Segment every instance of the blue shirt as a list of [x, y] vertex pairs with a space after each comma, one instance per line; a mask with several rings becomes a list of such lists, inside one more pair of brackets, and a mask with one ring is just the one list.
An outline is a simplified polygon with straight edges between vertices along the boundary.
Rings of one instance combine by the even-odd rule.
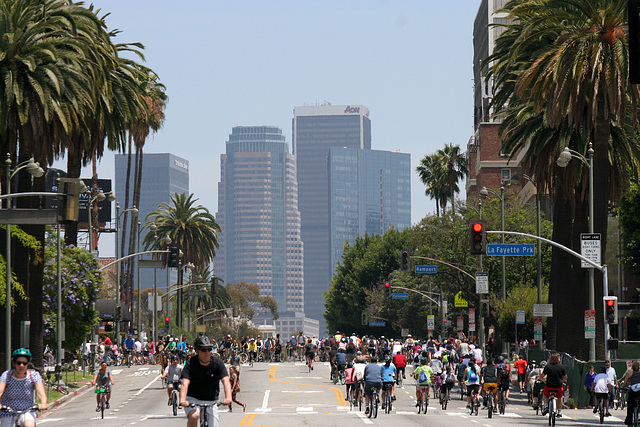
[[588, 371], [585, 375], [584, 386], [589, 390], [591, 389], [596, 375], [596, 373], [590, 374]]
[[135, 342], [132, 338], [128, 338], [124, 340], [124, 343], [127, 349], [133, 349], [134, 347]]
[[364, 372], [364, 378], [366, 384], [382, 384], [382, 378], [381, 367], [375, 363], [371, 363], [366, 365]]
[[396, 373], [396, 368], [393, 364], [389, 364], [388, 367], [386, 364], [381, 366], [382, 381], [385, 382], [393, 382], [395, 381], [394, 376], [395, 371]]
[[341, 352], [337, 352], [335, 357], [336, 359], [336, 364], [339, 365], [346, 365], [346, 353]]

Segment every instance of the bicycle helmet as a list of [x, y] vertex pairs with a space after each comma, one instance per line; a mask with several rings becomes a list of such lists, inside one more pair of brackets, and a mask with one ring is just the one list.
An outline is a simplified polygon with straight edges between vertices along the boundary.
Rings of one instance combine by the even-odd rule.
[[540, 366], [544, 368], [546, 365], [547, 367], [547, 361], [542, 361], [540, 364]]
[[15, 350], [14, 350], [12, 354], [12, 358], [15, 359], [18, 357], [25, 357], [29, 360], [31, 359], [32, 355], [30, 351], [28, 349], [24, 348], [20, 348]]
[[386, 355], [384, 359], [385, 363], [387, 363], [387, 364], [391, 362], [392, 359], [390, 355]]
[[423, 365], [425, 365], [427, 363], [428, 359], [425, 357], [421, 357], [420, 359], [420, 363]]
[[212, 347], [212, 344], [210, 340], [207, 336], [203, 336], [197, 338], [194, 343], [194, 348], [199, 349], [205, 347]]

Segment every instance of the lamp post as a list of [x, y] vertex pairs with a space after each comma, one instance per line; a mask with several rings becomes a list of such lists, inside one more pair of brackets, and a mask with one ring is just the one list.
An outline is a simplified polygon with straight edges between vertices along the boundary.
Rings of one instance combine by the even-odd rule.
[[[489, 193], [490, 192], [499, 197], [500, 201], [501, 213], [501, 230], [504, 231], [504, 190], [504, 183], [502, 183], [500, 189], [500, 193], [490, 188], [484, 187], [480, 190], [479, 194], [481, 198], [486, 199]], [[501, 265], [502, 297], [503, 301], [506, 300], [506, 278], [505, 259], [504, 254], [501, 258]], [[501, 234], [501, 242], [504, 246], [504, 234]]]
[[[589, 219], [588, 223], [589, 229], [589, 233], [594, 234], [594, 210], [593, 179], [593, 164], [594, 150], [591, 142], [589, 142], [589, 146], [587, 151], [588, 159], [583, 155], [578, 152], [567, 147], [561, 152], [555, 163], [560, 167], [566, 167], [572, 158], [576, 158], [589, 168], [589, 195], [588, 199], [589, 211]], [[589, 265], [589, 310], [595, 310], [595, 289], [594, 268]], [[595, 338], [589, 338], [589, 361], [595, 360], [596, 350]]]
[[[6, 369], [10, 369], [11, 365], [11, 319], [12, 315], [11, 308], [11, 278], [12, 274], [11, 263], [11, 225], [6, 223], [6, 233], [5, 237], [6, 251], [6, 256], [5, 260], [6, 268], [6, 296], [5, 303], [6, 307], [5, 316], [5, 363]], [[13, 169], [11, 167], [12, 161], [9, 153], [7, 153], [5, 163], [5, 171], [4, 194], [11, 194], [10, 181], [19, 171], [25, 169], [34, 177], [41, 177], [44, 173], [38, 162], [34, 162], [34, 159], [32, 158], [19, 164]], [[11, 198], [7, 198], [6, 209], [12, 209], [12, 204]]]
[[[120, 251], [120, 217], [127, 212], [131, 211], [133, 215], [137, 215], [138, 209], [134, 206], [126, 209], [120, 214], [120, 208], [119, 203], [116, 203], [116, 260], [118, 261], [116, 265], [117, 275], [116, 282], [116, 310], [117, 312], [117, 307], [120, 303], [120, 286], [121, 266], [121, 262], [119, 261], [121, 256]], [[120, 323], [121, 319], [116, 319], [116, 343], [120, 343], [119, 342]]]
[[[140, 335], [142, 326], [141, 317], [141, 291], [140, 268], [140, 264], [138, 258], [136, 262], [137, 270], [137, 293], [138, 291], [137, 300], [137, 314], [136, 318], [137, 320], [138, 336]], [[141, 228], [141, 223], [139, 218], [137, 222], [138, 227], [137, 244], [137, 252], [140, 252], [140, 237], [142, 229], [148, 227], [150, 231], [154, 233], [157, 231], [157, 227], [154, 222], [146, 223]], [[154, 300], [155, 298], [155, 288], [154, 290]], [[155, 301], [154, 303], [154, 311], [155, 309]]]

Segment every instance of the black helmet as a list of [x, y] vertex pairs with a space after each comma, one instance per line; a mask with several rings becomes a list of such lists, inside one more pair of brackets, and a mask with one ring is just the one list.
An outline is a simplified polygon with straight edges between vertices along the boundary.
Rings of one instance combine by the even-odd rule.
[[386, 364], [389, 364], [390, 363], [392, 359], [390, 355], [386, 355], [384, 359]]
[[204, 347], [212, 347], [212, 344], [210, 340], [207, 336], [203, 336], [197, 338], [194, 343], [194, 347], [197, 349]]

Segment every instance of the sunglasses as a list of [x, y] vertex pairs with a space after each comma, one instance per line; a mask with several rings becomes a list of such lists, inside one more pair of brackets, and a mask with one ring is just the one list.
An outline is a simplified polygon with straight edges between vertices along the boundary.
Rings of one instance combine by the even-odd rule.
[[212, 348], [200, 348], [199, 351], [204, 352], [211, 352], [212, 350]]
[[16, 361], [15, 364], [19, 366], [23, 366], [22, 365], [26, 366], [30, 363], [28, 362]]

